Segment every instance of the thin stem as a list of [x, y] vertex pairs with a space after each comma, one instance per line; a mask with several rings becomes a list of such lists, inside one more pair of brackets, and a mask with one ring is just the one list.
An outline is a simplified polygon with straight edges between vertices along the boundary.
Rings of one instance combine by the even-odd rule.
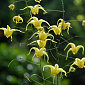
[[[50, 51], [51, 54], [54, 59], [57, 60], [54, 56], [52, 52], [51, 51], [52, 50], [54, 49], [51, 49]], [[50, 45], [51, 47], [51, 43], [50, 41]], [[56, 47], [55, 48], [56, 50]]]
[[46, 10], [48, 11], [59, 12], [64, 12], [66, 11], [56, 10]]
[[[26, 6], [28, 6], [28, 2], [25, 0]], [[29, 12], [28, 8], [27, 9]]]
[[58, 45], [56, 49], [57, 55], [57, 59], [58, 57], [57, 63], [59, 61], [58, 50], [60, 44], [61, 38], [61, 34], [60, 37]]
[[12, 3], [14, 4], [18, 2], [25, 1], [23, 0], [19, 0]]
[[58, 74], [57, 77], [57, 85], [59, 85], [58, 78]]
[[68, 21], [72, 22], [75, 21], [73, 22], [78, 21], [78, 22], [81, 21], [79, 22], [83, 21], [83, 19], [81, 20], [68, 20]]
[[41, 58], [40, 60], [40, 67], [42, 75], [43, 81], [43, 85], [45, 85], [45, 83], [43, 71], [41, 65]]
[[[59, 56], [58, 56], [58, 47], [59, 47], [59, 44], [58, 44], [58, 47], [56, 48], [56, 44], [54, 43], [54, 46], [57, 54], [57, 59], [56, 60], [57, 60], [57, 62], [59, 62]], [[60, 42], [59, 42], [60, 43]]]
[[61, 0], [62, 4], [63, 16], [63, 20], [64, 18], [64, 5], [63, 0]]

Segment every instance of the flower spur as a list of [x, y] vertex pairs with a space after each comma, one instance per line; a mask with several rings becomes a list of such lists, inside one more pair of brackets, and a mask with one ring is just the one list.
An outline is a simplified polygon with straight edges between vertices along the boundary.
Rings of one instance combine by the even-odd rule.
[[38, 4], [34, 6], [27, 6], [24, 8], [19, 10], [24, 10], [28, 8], [30, 8], [33, 15], [34, 14], [35, 15], [39, 13], [39, 9], [41, 9], [46, 13], [47, 13], [41, 5]]
[[35, 51], [35, 53], [32, 59], [32, 61], [35, 55], [36, 55], [37, 58], [40, 58], [44, 55], [48, 56], [47, 57], [47, 64], [49, 60], [49, 57], [46, 51], [46, 48], [41, 48], [39, 49], [35, 47], [32, 47], [27, 55], [28, 56], [33, 48]]
[[27, 46], [32, 44], [36, 42], [37, 42], [38, 46], [41, 48], [46, 46], [46, 42], [49, 40], [55, 43], [58, 43], [50, 39], [46, 39], [45, 41], [41, 40], [37, 40], [32, 42], [29, 44], [27, 44]]
[[37, 37], [39, 36], [39, 40], [41, 40], [45, 41], [49, 35], [50, 36], [53, 38], [54, 41], [54, 36], [51, 34], [47, 33], [44, 31], [39, 31], [41, 32], [36, 32], [27, 40], [29, 40], [36, 34], [38, 34]]
[[77, 54], [78, 51], [81, 47], [83, 49], [82, 54], [84, 54], [84, 47], [81, 45], [75, 46], [75, 44], [73, 43], [67, 43], [69, 44], [65, 47], [64, 52], [68, 46], [71, 45], [71, 47], [67, 52], [67, 54], [66, 61], [68, 57], [68, 54], [71, 50], [74, 55]]
[[50, 67], [51, 71], [51, 73], [53, 76], [53, 83], [54, 85], [54, 80], [56, 74], [57, 76], [60, 72], [64, 72], [65, 74], [66, 77], [67, 75], [66, 76], [66, 71], [64, 71], [61, 67], [60, 69], [58, 64], [55, 64], [55, 66], [49, 65], [47, 65], [43, 66], [43, 72], [45, 67]]
[[[63, 19], [59, 19], [57, 23], [57, 25], [61, 25], [63, 30], [67, 29], [67, 33], [69, 34], [69, 28], [73, 28], [71, 27], [69, 22], [65, 22]], [[59, 22], [60, 21], [62, 22]]]
[[0, 28], [0, 30], [3, 30], [4, 31], [4, 35], [8, 38], [11, 37], [11, 42], [12, 40], [12, 35], [14, 31], [18, 31], [23, 33], [25, 33], [17, 29], [12, 29], [8, 26], [10, 25], [7, 25], [7, 29], [5, 28]]
[[[27, 28], [29, 24], [33, 24], [35, 28], [37, 28], [38, 31], [42, 31], [42, 27], [41, 27], [42, 22], [44, 22], [48, 24], [48, 26], [50, 27], [50, 24], [48, 22], [42, 19], [40, 19], [39, 21], [37, 17], [32, 17], [27, 21], [28, 24], [26, 25], [26, 31], [27, 31]], [[31, 19], [33, 19], [32, 21]], [[31, 21], [30, 20], [31, 20]]]

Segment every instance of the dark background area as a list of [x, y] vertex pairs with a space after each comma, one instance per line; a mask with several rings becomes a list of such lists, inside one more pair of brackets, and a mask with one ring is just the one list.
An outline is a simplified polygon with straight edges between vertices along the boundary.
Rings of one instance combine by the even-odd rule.
[[[35, 38], [32, 38], [29, 42], [28, 39], [36, 30], [32, 25], [29, 25], [28, 29], [29, 29], [25, 34], [17, 32], [14, 32], [13, 35], [13, 39], [12, 43], [10, 40], [12, 39], [5, 37], [3, 32], [4, 31], [0, 30], [0, 85], [30, 85], [30, 84], [34, 85], [38, 85], [35, 81], [29, 82], [25, 77], [25, 75], [29, 77], [33, 74], [39, 74], [41, 77], [41, 73], [40, 68], [39, 66], [32, 63], [31, 64], [32, 55], [28, 56], [27, 55], [27, 54], [32, 46], [28, 46], [28, 47], [25, 45], [28, 43], [32, 42]], [[78, 53], [75, 55], [72, 54], [72, 52], [69, 52], [69, 57], [67, 61], [65, 59], [66, 53], [70, 46], [68, 47], [66, 51], [63, 51], [63, 50], [68, 43], [69, 42], [75, 43], [77, 45], [83, 45], [85, 48], [85, 26], [82, 26], [82, 20], [84, 20], [85, 18], [85, 0], [63, 0], [64, 4], [64, 8], [65, 12], [64, 15], [64, 19], [65, 21], [69, 21], [71, 23], [71, 27], [69, 31], [69, 35], [68, 35], [66, 30], [64, 31], [62, 31], [63, 36], [61, 38], [59, 35], [55, 35], [52, 30], [50, 33], [51, 33], [54, 35], [55, 39], [58, 43], [57, 42], [56, 47], [58, 47], [58, 50], [53, 50], [49, 51], [49, 49], [54, 48], [55, 48], [55, 44], [48, 42], [47, 41], [47, 46], [46, 46], [48, 54], [50, 58], [50, 62], [49, 64], [55, 65], [55, 63], [58, 63], [60, 67], [65, 69], [67, 72], [69, 68], [69, 63], [74, 61], [74, 58], [80, 58], [85, 57], [85, 55], [82, 55], [82, 49], [80, 49]], [[25, 31], [26, 24], [27, 21], [30, 17], [30, 9], [22, 11], [18, 10], [24, 8], [26, 5], [26, 1], [28, 6], [33, 6], [36, 4], [38, 4], [33, 0], [0, 0], [0, 28], [4, 27], [5, 29], [8, 24], [11, 28], [18, 29], [24, 31]], [[51, 10], [63, 10], [62, 7], [62, 1], [60, 0], [42, 0], [40, 4], [46, 9], [48, 13], [44, 15], [42, 10], [40, 10], [38, 15], [34, 15], [40, 19], [43, 19], [49, 22], [51, 26], [52, 25], [56, 25], [57, 21], [59, 18], [63, 18], [63, 13], [58, 11], [48, 11]], [[60, 79], [61, 81], [60, 85], [85, 85], [85, 71], [84, 67], [83, 69], [76, 68], [76, 72], [68, 74], [68, 76]], [[13, 16], [17, 16], [19, 13], [24, 20], [25, 21], [21, 24], [15, 24], [12, 20]], [[13, 3], [15, 4], [15, 8], [13, 11], [8, 8], [9, 5], [11, 4]], [[41, 79], [37, 76], [36, 76], [32, 78], [39, 82], [42, 83], [42, 79]], [[44, 75], [47, 76], [51, 75], [49, 69], [46, 69], [48, 70], [44, 72]], [[48, 64], [45, 62], [47, 61], [42, 58], [42, 66]], [[38, 59], [35, 57], [33, 62], [35, 63], [39, 63], [39, 59]], [[46, 85], [51, 85], [53, 84], [48, 82]], [[52, 77], [49, 79], [48, 80], [52, 82]], [[24, 43], [26, 43], [24, 44], [22, 44], [20, 47], [20, 43]], [[59, 44], [59, 39], [60, 41], [61, 44]], [[10, 63], [10, 66], [8, 68], [9, 63]], [[43, 24], [41, 25], [45, 25], [47, 24]], [[12, 63], [9, 62], [14, 61]], [[25, 13], [27, 14], [22, 14]], [[46, 28], [45, 30], [47, 31]], [[34, 52], [33, 50], [32, 52]], [[62, 56], [63, 55], [65, 56]], [[20, 59], [21, 58], [23, 59]]]

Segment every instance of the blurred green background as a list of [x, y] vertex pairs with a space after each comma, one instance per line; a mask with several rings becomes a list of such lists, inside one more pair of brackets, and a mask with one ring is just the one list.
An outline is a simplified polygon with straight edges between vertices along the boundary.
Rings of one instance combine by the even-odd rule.
[[[42, 76], [40, 68], [38, 65], [32, 63], [37, 63], [39, 64], [40, 60], [36, 58], [34, 58], [33, 62], [31, 60], [33, 55], [27, 56], [27, 54], [32, 46], [31, 45], [27, 47], [26, 44], [31, 42], [32, 41], [36, 39], [34, 38], [33, 37], [30, 41], [26, 40], [37, 30], [31, 27], [33, 26], [31, 24], [28, 28], [29, 30], [24, 34], [18, 32], [14, 32], [13, 35], [13, 40], [11, 43], [10, 38], [7, 39], [4, 35], [3, 31], [1, 29], [0, 32], [0, 85], [37, 85], [39, 84], [31, 80], [31, 82], [27, 80], [26, 75], [29, 79], [32, 74], [37, 74], [41, 76]], [[69, 21], [71, 24], [70, 32], [69, 35], [68, 35], [66, 30], [62, 32], [63, 36], [61, 37], [57, 35], [56, 37], [53, 32], [54, 31], [49, 32], [52, 33], [55, 37], [55, 41], [57, 41], [58, 42], [56, 45], [52, 43], [48, 42], [46, 47], [50, 58], [50, 63], [48, 63], [54, 65], [58, 62], [59, 66], [68, 71], [69, 67], [68, 63], [74, 61], [74, 58], [81, 58], [85, 56], [81, 54], [82, 50], [81, 48], [79, 51], [76, 55], [71, 54], [73, 53], [71, 52], [69, 53], [69, 57], [67, 61], [65, 59], [66, 54], [67, 50], [64, 52], [63, 50], [68, 43], [69, 42], [75, 43], [77, 45], [83, 45], [85, 48], [85, 27], [83, 26], [82, 25], [82, 20], [84, 20], [85, 18], [85, 0], [63, 0], [64, 4], [64, 8], [65, 12], [64, 15], [64, 19], [65, 21]], [[26, 23], [29, 18], [30, 18], [30, 9], [22, 11], [18, 10], [22, 8], [23, 8], [27, 5], [33, 6], [36, 4], [38, 4], [33, 0], [0, 0], [0, 28], [2, 27], [6, 28], [7, 24], [8, 25], [12, 28], [16, 28], [20, 30], [25, 31]], [[46, 9], [48, 13], [46, 14], [43, 13], [42, 10], [40, 10], [38, 15], [34, 15], [40, 19], [44, 19], [50, 23], [50, 25], [56, 25], [57, 21], [59, 18], [63, 18], [63, 13], [58, 11], [48, 11], [51, 10], [63, 10], [62, 7], [62, 0], [42, 0], [40, 4]], [[59, 85], [85, 85], [85, 69], [79, 69], [77, 68], [75, 73], [69, 73], [67, 77], [63, 77], [63, 79], [59, 77], [59, 82], [61, 79], [61, 81]], [[18, 24], [16, 25], [12, 20], [13, 16], [17, 16], [19, 13], [24, 20], [24, 23], [22, 24]], [[49, 67], [44, 73], [44, 76], [47, 77], [50, 75], [51, 75], [49, 69], [50, 71]], [[13, 3], [15, 4], [15, 8], [13, 11], [8, 8], [8, 5], [12, 4]], [[33, 80], [34, 79], [39, 82], [42, 83], [42, 79], [37, 76], [33, 76]], [[42, 59], [42, 66], [48, 64], [45, 62], [47, 61]], [[50, 51], [49, 49], [54, 48], [56, 47], [54, 46], [58, 47], [58, 51], [54, 49]], [[46, 82], [46, 84], [44, 85], [52, 85], [52, 83]], [[52, 75], [51, 78], [48, 79], [48, 81], [52, 82]], [[23, 44], [20, 47], [20, 43], [25, 43]], [[35, 52], [33, 50], [31, 54]], [[60, 40], [60, 43], [62, 44], [59, 44], [59, 40]], [[47, 24], [42, 24], [45, 25]], [[56, 78], [55, 81], [56, 83]], [[35, 44], [34, 46], [36, 46]], [[26, 14], [23, 14], [24, 13]], [[69, 47], [68, 48], [69, 50]], [[11, 62], [12, 61], [14, 62]]]

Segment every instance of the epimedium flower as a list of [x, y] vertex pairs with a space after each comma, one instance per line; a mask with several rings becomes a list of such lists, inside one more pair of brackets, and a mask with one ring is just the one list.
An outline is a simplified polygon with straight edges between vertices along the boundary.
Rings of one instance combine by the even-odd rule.
[[27, 40], [29, 40], [36, 34], [38, 34], [37, 37], [39, 36], [39, 40], [41, 40], [45, 41], [49, 35], [50, 36], [53, 38], [54, 41], [54, 36], [52, 34], [48, 33], [47, 33], [44, 31], [42, 31], [38, 32], [40, 31], [36, 32]]
[[15, 6], [14, 4], [10, 4], [8, 7], [12, 10], [14, 10]]
[[18, 15], [19, 16], [15, 16], [14, 15], [13, 20], [16, 24], [21, 23], [23, 23], [23, 18]]
[[74, 72], [77, 70], [72, 66], [70, 66], [69, 71], [69, 72], [66, 73]]
[[23, 33], [25, 33], [17, 29], [12, 29], [8, 26], [10, 25], [7, 25], [7, 28], [0, 28], [0, 30], [3, 30], [4, 31], [4, 35], [8, 38], [11, 37], [11, 42], [12, 40], [12, 35], [14, 31], [18, 31]]
[[[67, 33], [69, 34], [69, 28], [73, 28], [71, 27], [69, 22], [65, 22], [63, 19], [59, 19], [57, 23], [58, 26], [58, 24], [61, 25], [63, 30], [67, 29]], [[61, 22], [60, 23], [60, 21], [61, 21]]]
[[68, 57], [68, 54], [71, 50], [74, 55], [77, 54], [78, 51], [81, 47], [83, 49], [82, 54], [84, 54], [84, 47], [81, 45], [76, 46], [74, 43], [67, 43], [69, 44], [65, 47], [64, 52], [68, 46], [71, 45], [71, 47], [67, 52], [67, 54], [66, 61]]
[[30, 8], [33, 15], [34, 14], [35, 15], [39, 13], [39, 9], [41, 9], [46, 13], [47, 13], [41, 5], [38, 4], [34, 6], [27, 6], [24, 8], [19, 10], [24, 10], [28, 8]]
[[60, 35], [62, 31], [61, 26], [61, 25], [56, 26], [58, 25], [53, 25], [49, 27], [52, 28], [47, 32], [49, 33], [52, 29], [54, 31], [55, 35]]
[[53, 79], [53, 84], [54, 82], [55, 75], [57, 75], [61, 72], [64, 72], [65, 74], [65, 76], [67, 76], [66, 73], [66, 71], [61, 68], [60, 69], [58, 64], [55, 64], [55, 66], [49, 65], [47, 65], [43, 66], [43, 72], [45, 67], [50, 67], [51, 71], [51, 75], [52, 74], [54, 78]]
[[41, 48], [46, 46], [46, 42], [49, 40], [55, 43], [58, 43], [50, 39], [45, 39], [47, 40], [42, 41], [44, 40], [38, 40], [34, 41], [29, 44], [27, 44], [27, 46], [32, 44], [36, 42], [37, 42], [38, 46]]
[[85, 26], [85, 20], [82, 21], [82, 26]]
[[39, 32], [38, 36], [39, 34], [39, 40], [46, 40], [48, 36], [51, 36], [53, 39], [54, 41], [54, 36], [51, 34], [44, 32], [46, 31], [43, 31]]
[[[28, 23], [26, 27], [26, 31], [29, 24], [33, 24], [35, 28], [37, 28], [38, 31], [41, 31], [45, 28], [41, 27], [42, 22], [43, 23], [44, 22], [48, 24], [49, 27], [51, 25], [46, 21], [42, 19], [38, 20], [38, 18], [36, 17], [32, 17], [28, 20], [27, 24]], [[32, 19], [33, 19], [33, 20], [32, 21]], [[30, 22], [30, 20], [31, 20], [31, 21]]]
[[34, 0], [39, 3], [43, 0]]
[[79, 59], [80, 58], [76, 58], [74, 62], [71, 66], [72, 67], [74, 65], [78, 66], [80, 68], [84, 68], [85, 66], [84, 67], [85, 62], [85, 58]]
[[44, 55], [48, 56], [47, 57], [47, 63], [49, 61], [49, 57], [46, 51], [46, 48], [41, 48], [39, 49], [35, 47], [32, 47], [27, 55], [29, 55], [32, 49], [36, 50], [35, 51], [35, 53], [32, 59], [32, 61], [35, 55], [36, 55], [37, 58], [40, 58]]

